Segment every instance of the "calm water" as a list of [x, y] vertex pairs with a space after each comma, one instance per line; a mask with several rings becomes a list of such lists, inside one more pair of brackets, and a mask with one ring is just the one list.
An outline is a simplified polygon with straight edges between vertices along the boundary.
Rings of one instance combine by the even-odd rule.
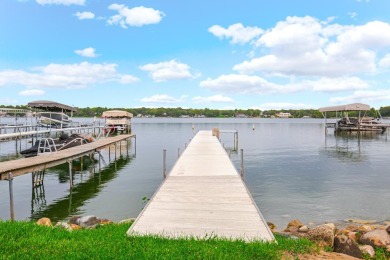
[[[336, 136], [331, 132], [324, 134], [324, 120], [316, 119], [166, 119], [160, 118], [142, 119], [134, 118], [133, 123], [133, 131], [137, 136], [137, 145], [136, 150], [132, 141], [128, 154], [124, 148], [119, 160], [113, 161], [113, 152], [103, 151], [101, 161], [101, 171], [98, 170], [98, 156], [92, 161], [85, 160], [83, 170], [79, 162], [74, 162], [74, 189], [69, 193], [68, 165], [64, 165], [52, 168], [45, 175], [44, 186], [37, 189], [31, 189], [31, 174], [14, 178], [15, 215], [17, 219], [37, 219], [44, 216], [57, 220], [65, 219], [72, 215], [95, 215], [117, 221], [138, 215], [144, 206], [143, 197], [150, 198], [162, 182], [162, 151], [167, 148], [167, 162], [169, 170], [177, 160], [178, 148], [182, 151], [196, 131], [218, 127], [222, 130], [239, 130], [239, 148], [244, 149], [245, 181], [251, 193], [267, 221], [275, 222], [280, 228], [284, 228], [290, 219], [297, 218], [306, 223], [321, 223], [325, 221], [339, 221], [349, 218], [372, 219], [379, 221], [390, 220], [390, 162], [389, 158], [390, 146], [390, 134], [369, 135], [360, 137], [348, 135]], [[16, 144], [14, 141], [0, 143], [0, 161], [17, 157], [17, 151], [28, 148], [32, 145], [25, 140]], [[9, 204], [8, 181], [0, 181], [0, 218], [9, 220]], [[233, 134], [224, 133], [221, 138], [225, 148], [233, 147]], [[238, 170], [240, 166], [240, 155], [233, 152], [231, 157]], [[93, 119], [78, 119], [84, 123]]]

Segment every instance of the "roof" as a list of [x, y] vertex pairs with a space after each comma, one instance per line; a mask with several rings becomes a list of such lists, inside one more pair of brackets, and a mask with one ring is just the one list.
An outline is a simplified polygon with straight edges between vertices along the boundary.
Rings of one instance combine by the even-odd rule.
[[28, 106], [32, 108], [46, 108], [47, 110], [54, 111], [59, 111], [63, 110], [71, 112], [76, 112], [77, 110], [77, 108], [73, 107], [63, 104], [51, 101], [45, 100], [40, 100], [36, 101], [33, 101], [28, 103]]
[[319, 111], [322, 112], [326, 112], [351, 111], [365, 111], [370, 110], [370, 106], [366, 104], [358, 103], [354, 103], [352, 104], [336, 106], [325, 107], [319, 108]]
[[118, 110], [109, 110], [111, 111], [107, 111], [103, 112], [102, 117], [123, 117], [132, 118], [133, 116], [134, 115], [126, 111]]

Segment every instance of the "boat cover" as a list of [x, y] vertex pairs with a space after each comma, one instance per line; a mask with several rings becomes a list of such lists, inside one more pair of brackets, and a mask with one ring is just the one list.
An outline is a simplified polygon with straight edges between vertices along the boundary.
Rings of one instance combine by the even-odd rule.
[[322, 112], [330, 112], [349, 111], [366, 111], [370, 110], [370, 106], [366, 104], [358, 103], [354, 103], [352, 104], [336, 106], [325, 107], [319, 108], [319, 111]]
[[38, 101], [29, 102], [28, 104], [28, 107], [35, 108], [45, 108], [50, 111], [57, 112], [55, 111], [61, 112], [59, 111], [63, 110], [71, 112], [77, 112], [77, 108], [66, 105], [59, 103], [51, 101], [45, 100], [40, 100]]
[[133, 114], [126, 111], [118, 110], [109, 110], [111, 111], [107, 111], [103, 112], [102, 117], [121, 117], [132, 118], [133, 116]]

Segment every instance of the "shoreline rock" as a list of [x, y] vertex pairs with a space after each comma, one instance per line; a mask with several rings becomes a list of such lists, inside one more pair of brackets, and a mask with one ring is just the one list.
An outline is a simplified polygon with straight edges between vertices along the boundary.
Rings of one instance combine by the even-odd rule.
[[363, 254], [373, 257], [375, 256], [375, 248], [381, 248], [390, 252], [390, 226], [388, 222], [384, 222], [381, 224], [374, 221], [355, 221], [357, 222], [348, 221], [349, 225], [341, 225], [337, 228], [335, 224], [331, 223], [323, 224], [310, 228], [309, 228], [297, 219], [296, 219], [289, 222], [286, 228], [281, 232], [275, 232], [273, 233], [293, 238], [295, 237], [302, 238], [306, 238], [316, 243], [321, 248], [328, 249], [332, 248], [334, 252], [345, 254], [357, 258], [363, 258]]

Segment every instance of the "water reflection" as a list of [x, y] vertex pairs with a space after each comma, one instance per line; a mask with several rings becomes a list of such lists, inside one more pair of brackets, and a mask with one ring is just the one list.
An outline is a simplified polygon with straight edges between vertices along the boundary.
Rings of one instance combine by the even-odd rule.
[[387, 135], [373, 132], [335, 132], [334, 135], [326, 134], [325, 137], [325, 146], [321, 152], [322, 152], [331, 157], [337, 158], [338, 160], [348, 162], [359, 162], [368, 161], [369, 159], [368, 153], [365, 152], [364, 144], [369, 143], [375, 140], [379, 140], [384, 139], [387, 141]]
[[[36, 220], [42, 217], [47, 217], [54, 221], [62, 220], [70, 216], [79, 214], [79, 208], [83, 206], [89, 200], [97, 196], [99, 192], [103, 190], [104, 184], [109, 182], [118, 176], [118, 171], [119, 171], [132, 161], [133, 157], [128, 155], [121, 156], [117, 158], [117, 160], [109, 163], [106, 168], [99, 171], [96, 164], [97, 160], [87, 161], [86, 163], [87, 171], [82, 170], [75, 174], [73, 178], [80, 177], [80, 182], [74, 185], [70, 193], [59, 199], [50, 205], [46, 205], [45, 192], [43, 185], [33, 189], [31, 201], [31, 215], [30, 219]], [[57, 166], [55, 170], [59, 175], [59, 181], [64, 182], [69, 181], [68, 164], [62, 164], [64, 165]], [[88, 175], [87, 179], [83, 179], [82, 175]], [[79, 167], [76, 163], [75, 170]]]

